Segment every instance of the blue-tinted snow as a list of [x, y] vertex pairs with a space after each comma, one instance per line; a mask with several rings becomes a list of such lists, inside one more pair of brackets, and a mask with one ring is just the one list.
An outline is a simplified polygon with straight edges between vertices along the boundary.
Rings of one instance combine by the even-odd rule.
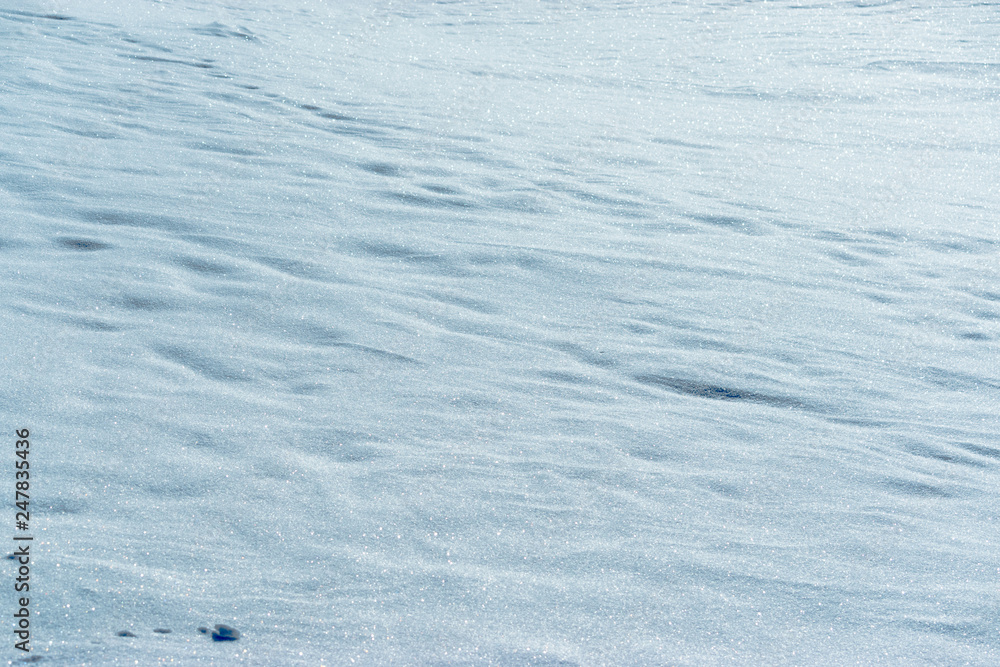
[[[1000, 381], [1000, 14], [987, 2], [423, 2], [2, 0], [0, 14], [0, 257], [3, 263], [3, 427], [12, 459], [14, 427], [32, 429], [33, 643], [46, 664], [551, 664], [997, 664], [1000, 660], [998, 512]], [[216, 644], [195, 629], [223, 623], [240, 630], [241, 640]]]

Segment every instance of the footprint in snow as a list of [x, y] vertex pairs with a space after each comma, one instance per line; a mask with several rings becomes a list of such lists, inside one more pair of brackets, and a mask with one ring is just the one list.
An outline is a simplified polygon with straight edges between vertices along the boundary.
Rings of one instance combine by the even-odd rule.
[[[215, 641], [234, 641], [239, 639], [241, 634], [236, 628], [222, 624], [216, 624], [214, 629], [211, 633], [212, 639]], [[199, 627], [197, 630], [203, 634], [208, 634], [209, 630], [204, 627]]]

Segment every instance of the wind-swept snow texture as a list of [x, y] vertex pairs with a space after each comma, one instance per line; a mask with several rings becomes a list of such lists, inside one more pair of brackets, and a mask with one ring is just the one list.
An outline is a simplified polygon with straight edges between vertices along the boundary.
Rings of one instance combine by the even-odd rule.
[[[691, 665], [1000, 664], [1000, 50], [1000, 6], [959, 0], [639, 2], [216, 0], [0, 0], [0, 253], [2, 280], [0, 495], [13, 499], [14, 428], [32, 430], [32, 649], [44, 665]], [[1, 614], [13, 624], [15, 563], [0, 560]], [[5, 505], [0, 537], [14, 536], [14, 507]], [[8, 632], [3, 655], [21, 661]], [[213, 642], [220, 625], [239, 633]]]

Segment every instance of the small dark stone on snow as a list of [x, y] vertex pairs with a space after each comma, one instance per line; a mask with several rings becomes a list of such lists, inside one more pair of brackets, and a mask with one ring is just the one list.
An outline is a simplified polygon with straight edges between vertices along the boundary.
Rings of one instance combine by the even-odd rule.
[[215, 641], [234, 641], [240, 638], [241, 634], [238, 630], [229, 626], [222, 624], [217, 624], [214, 631], [212, 633], [212, 639]]
[[121, 631], [117, 633], [117, 636], [122, 637], [137, 637], [137, 635], [129, 631]]
[[170, 633], [173, 631], [171, 629], [157, 628], [156, 627], [153, 631], [154, 633], [158, 633], [165, 634]]

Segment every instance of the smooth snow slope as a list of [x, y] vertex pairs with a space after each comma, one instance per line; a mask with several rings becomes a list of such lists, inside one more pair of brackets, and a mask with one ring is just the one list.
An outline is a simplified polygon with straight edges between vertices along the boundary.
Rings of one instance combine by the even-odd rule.
[[[0, 0], [1, 422], [12, 471], [14, 428], [32, 429], [33, 641], [42, 664], [479, 665], [1000, 664], [1000, 418], [1000, 15], [996, 3], [947, 1], [491, 2], [113, 0]], [[241, 630], [239, 642], [214, 643], [195, 629], [221, 622]], [[5, 615], [13, 613], [13, 563], [0, 567]]]

